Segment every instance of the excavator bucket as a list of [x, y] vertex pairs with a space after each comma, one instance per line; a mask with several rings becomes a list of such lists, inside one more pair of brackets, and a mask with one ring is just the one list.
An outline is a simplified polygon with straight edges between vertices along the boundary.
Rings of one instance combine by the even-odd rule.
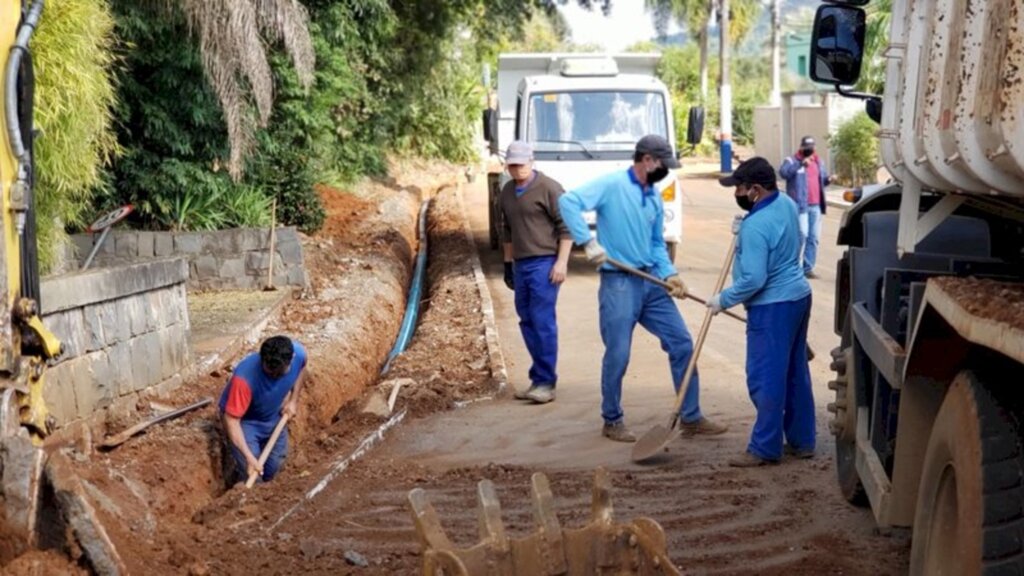
[[614, 523], [609, 474], [604, 468], [596, 470], [592, 493], [591, 520], [579, 529], [566, 529], [561, 527], [553, 508], [553, 497], [547, 477], [539, 472], [532, 475], [532, 492], [535, 529], [523, 538], [510, 538], [503, 525], [500, 506], [493, 483], [485, 479], [478, 483], [480, 542], [469, 548], [456, 548], [444, 531], [437, 513], [421, 488], [412, 489], [408, 496], [414, 523], [423, 551], [423, 576], [554, 576], [558, 575], [579, 576], [606, 574], [647, 576], [680, 574], [667, 555], [665, 533], [656, 521], [641, 517], [628, 524]]

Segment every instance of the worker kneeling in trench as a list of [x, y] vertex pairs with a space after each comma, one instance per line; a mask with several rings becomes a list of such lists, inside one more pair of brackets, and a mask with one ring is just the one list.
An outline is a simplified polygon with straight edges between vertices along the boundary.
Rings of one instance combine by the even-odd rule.
[[[234, 462], [234, 473], [226, 476], [228, 486], [254, 475], [264, 482], [271, 480], [279, 470], [287, 452], [287, 421], [296, 415], [308, 354], [301, 344], [285, 336], [278, 335], [267, 339], [262, 343], [259, 353], [251, 353], [236, 366], [219, 400], [219, 406]], [[264, 463], [260, 457], [274, 435], [274, 429], [282, 423], [282, 429]]]

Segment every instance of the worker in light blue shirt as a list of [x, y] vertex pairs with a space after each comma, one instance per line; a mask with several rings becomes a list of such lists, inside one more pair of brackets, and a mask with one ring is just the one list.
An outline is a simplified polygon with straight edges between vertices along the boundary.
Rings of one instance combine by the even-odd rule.
[[[667, 176], [669, 168], [678, 168], [679, 164], [668, 141], [658, 135], [648, 135], [639, 140], [635, 149], [633, 167], [603, 176], [561, 196], [559, 200], [560, 212], [575, 242], [584, 246], [588, 260], [600, 265], [599, 316], [601, 334], [605, 347], [601, 375], [603, 436], [616, 441], [635, 442], [636, 438], [625, 426], [621, 400], [622, 381], [628, 365], [634, 329], [637, 323], [659, 338], [663, 350], [668, 352], [674, 386], [678, 389], [693, 351], [692, 338], [671, 296], [682, 298], [686, 296], [686, 287], [668, 256], [663, 234], [664, 209], [661, 197], [652, 185]], [[700, 411], [698, 375], [695, 371], [680, 411], [683, 434], [722, 434], [728, 427], [711, 422]], [[608, 257], [663, 279], [672, 285], [671, 292], [637, 276], [623, 272], [606, 263]], [[587, 211], [596, 211], [597, 238], [593, 239], [582, 214]]]
[[733, 266], [733, 284], [708, 300], [708, 306], [714, 314], [741, 303], [747, 308], [747, 354], [746, 369], [749, 394], [758, 412], [746, 452], [728, 463], [733, 466], [747, 467], [778, 463], [784, 452], [798, 458], [812, 458], [815, 447], [815, 415], [807, 352], [807, 337], [811, 303], [811, 289], [804, 275], [800, 260], [801, 237], [797, 205], [787, 195], [779, 193], [774, 169], [764, 158], [754, 157], [741, 164], [731, 176], [719, 180], [723, 186], [735, 187], [736, 202], [750, 213], [734, 223], [733, 233], [739, 235]]

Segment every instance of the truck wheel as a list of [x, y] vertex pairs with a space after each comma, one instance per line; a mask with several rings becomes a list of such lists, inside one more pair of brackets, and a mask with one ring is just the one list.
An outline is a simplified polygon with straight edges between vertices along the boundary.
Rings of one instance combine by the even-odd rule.
[[926, 451], [914, 519], [910, 574], [970, 574], [989, 575], [1021, 572], [1024, 568], [1024, 469], [1018, 426], [1011, 418], [1017, 412], [997, 402], [982, 380], [974, 372], [964, 371], [957, 376], [947, 393], [934, 424]]
[[498, 249], [500, 244], [498, 211], [497, 202], [497, 192], [498, 184], [496, 175], [488, 175], [488, 217], [489, 239], [491, 249]]
[[852, 504], [865, 507], [869, 503], [856, 469], [856, 425], [857, 409], [855, 389], [851, 383], [850, 370], [853, 364], [853, 347], [834, 350], [832, 368], [836, 373], [836, 378], [827, 385], [836, 392], [836, 400], [828, 405], [828, 410], [835, 414], [829, 428], [835, 436], [837, 480], [843, 497]]
[[674, 265], [676, 256], [677, 248], [677, 242], [667, 242], [666, 246], [670, 262]]

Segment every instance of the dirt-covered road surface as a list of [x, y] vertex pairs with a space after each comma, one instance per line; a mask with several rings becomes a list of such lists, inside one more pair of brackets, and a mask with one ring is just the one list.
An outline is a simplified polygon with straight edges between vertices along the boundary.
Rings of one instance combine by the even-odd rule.
[[[837, 342], [831, 330], [838, 213], [826, 217], [809, 343], [818, 355], [812, 364], [819, 433], [816, 458], [759, 469], [737, 470], [726, 466], [727, 459], [743, 450], [754, 415], [744, 384], [744, 325], [720, 315], [714, 321], [699, 364], [704, 414], [731, 426], [727, 434], [709, 439], [676, 439], [660, 462], [642, 467], [629, 462], [630, 447], [600, 437], [600, 360], [603, 349], [597, 326], [597, 275], [577, 253], [559, 301], [560, 348], [558, 400], [546, 406], [524, 405], [498, 389], [504, 379], [490, 350], [484, 317], [491, 300], [500, 348], [511, 386], [524, 386], [529, 359], [519, 334], [510, 291], [502, 284], [500, 256], [487, 245], [484, 178], [469, 185], [438, 176], [437, 167], [421, 166], [353, 194], [324, 189], [330, 214], [324, 231], [304, 241], [312, 285], [309, 292], [287, 306], [265, 335], [282, 332], [298, 337], [309, 348], [309, 391], [292, 432], [289, 457], [276, 481], [250, 489], [224, 486], [222, 433], [212, 406], [157, 428], [108, 453], [66, 453], [129, 574], [418, 574], [422, 562], [406, 496], [412, 488], [424, 488], [455, 543], [466, 548], [477, 542], [476, 482], [487, 477], [496, 484], [509, 534], [518, 537], [532, 529], [530, 474], [541, 470], [549, 476], [561, 525], [574, 528], [587, 521], [593, 472], [599, 465], [610, 470], [617, 519], [647, 516], [659, 522], [668, 536], [669, 555], [684, 574], [905, 574], [909, 541], [904, 531], [879, 533], [868, 510], [846, 505], [835, 486], [831, 439], [827, 432], [829, 351]], [[737, 210], [729, 194], [710, 179], [692, 176], [685, 179], [684, 240], [676, 262], [692, 293], [708, 297], [726, 252], [730, 219]], [[652, 337], [638, 327], [623, 396], [627, 422], [638, 434], [668, 419], [673, 397], [666, 356]], [[408, 283], [417, 246], [414, 220], [421, 198], [431, 197], [427, 289], [416, 337], [383, 377], [379, 375], [404, 311], [403, 287]], [[63, 574], [90, 565], [82, 549], [64, 544], [57, 533], [50, 552], [31, 552], [4, 567], [8, 573]], [[179, 404], [219, 393], [231, 366], [230, 362], [162, 401]], [[390, 416], [361, 411], [374, 393], [384, 398], [399, 379], [403, 383]], [[705, 315], [702, 305], [678, 303], [693, 334]], [[483, 264], [485, 297], [478, 292], [477, 258]]]

